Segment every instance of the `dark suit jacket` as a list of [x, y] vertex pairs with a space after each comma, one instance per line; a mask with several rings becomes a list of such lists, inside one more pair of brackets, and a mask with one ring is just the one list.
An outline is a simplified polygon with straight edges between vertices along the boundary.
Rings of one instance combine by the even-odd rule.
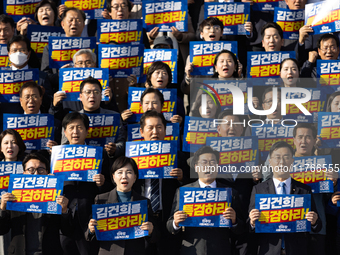
[[[62, 252], [59, 240], [59, 230], [66, 235], [70, 235], [73, 229], [71, 220], [72, 216], [70, 211], [66, 214], [58, 215], [46, 214], [42, 214], [41, 218], [42, 222], [41, 235], [42, 233], [42, 241], [41, 246], [43, 254], [59, 255], [63, 253]], [[11, 211], [4, 211], [0, 210], [0, 234], [2, 235], [6, 234], [11, 229], [11, 242], [8, 250], [8, 254], [22, 255], [26, 255], [26, 237], [27, 213], [23, 212]]]
[[[129, 255], [146, 254], [145, 247], [145, 241], [151, 242], [155, 242], [159, 236], [159, 234], [153, 216], [150, 200], [140, 195], [132, 189], [131, 201], [147, 200], [148, 204], [148, 221], [153, 223], [154, 228], [152, 234], [148, 237], [128, 240], [106, 241], [100, 241], [100, 249], [98, 255], [107, 255], [111, 254], [120, 255]], [[95, 204], [107, 204], [118, 203], [117, 191], [116, 188], [111, 191], [103, 194], [98, 195], [95, 199]], [[91, 241], [97, 237], [94, 235], [90, 235], [87, 228], [85, 235], [86, 240]]]
[[[182, 233], [182, 241], [181, 254], [186, 255], [199, 255], [222, 254], [231, 254], [231, 246], [229, 238], [232, 230], [236, 235], [242, 232], [244, 228], [244, 215], [242, 214], [242, 210], [239, 198], [238, 193], [235, 189], [232, 189], [232, 208], [235, 210], [237, 219], [237, 225], [231, 228], [219, 228], [197, 227], [185, 227], [185, 229]], [[171, 215], [167, 222], [167, 230], [173, 234], [177, 234], [181, 232], [181, 229], [176, 231], [173, 227], [173, 214], [179, 210], [179, 189], [178, 189], [174, 198], [172, 210]], [[199, 187], [199, 183], [197, 179], [197, 181], [190, 184], [183, 186], [186, 187]], [[225, 185], [217, 181], [217, 187], [229, 187]]]
[[[258, 254], [279, 255], [281, 252], [281, 243], [282, 233], [262, 233], [254, 235], [257, 239], [258, 249]], [[292, 233], [282, 234], [284, 235], [286, 254], [289, 255], [298, 254], [296, 255], [308, 254], [307, 249], [309, 232], [305, 232], [303, 233]], [[273, 180], [272, 178], [253, 187], [249, 208], [249, 212], [255, 208], [255, 194], [276, 194]], [[312, 194], [311, 188], [308, 186], [297, 181], [292, 178], [291, 185], [291, 189], [290, 194]], [[312, 228], [313, 232], [319, 232], [322, 227], [322, 222], [319, 217], [314, 228]], [[312, 195], [311, 211], [317, 212], [314, 200]]]

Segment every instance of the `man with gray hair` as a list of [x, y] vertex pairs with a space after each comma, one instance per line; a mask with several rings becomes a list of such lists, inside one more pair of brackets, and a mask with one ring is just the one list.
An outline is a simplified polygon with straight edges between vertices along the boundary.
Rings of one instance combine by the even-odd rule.
[[73, 63], [70, 63], [66, 64], [60, 68], [74, 67], [77, 68], [96, 67], [97, 58], [95, 53], [90, 49], [81, 49], [74, 54], [73, 59]]

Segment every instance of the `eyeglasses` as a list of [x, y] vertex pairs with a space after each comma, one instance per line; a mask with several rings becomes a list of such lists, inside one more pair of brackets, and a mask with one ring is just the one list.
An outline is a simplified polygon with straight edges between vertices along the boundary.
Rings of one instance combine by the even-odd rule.
[[331, 47], [325, 47], [320, 49], [324, 52], [328, 52], [328, 50], [332, 51], [336, 51], [337, 47], [333, 46], [329, 46]]
[[26, 49], [12, 49], [11, 48], [10, 53], [15, 53], [19, 51], [19, 52], [27, 54], [26, 53], [29, 51]]
[[93, 60], [87, 60], [85, 61], [79, 61], [74, 64], [77, 66], [84, 66], [85, 64], [86, 67], [91, 66], [93, 62], [91, 61]]
[[122, 10], [123, 9], [127, 8], [127, 4], [123, 3], [121, 4], [116, 4], [111, 7], [112, 8], [116, 10], [120, 9], [119, 8], [120, 6]]
[[203, 29], [207, 30], [211, 30], [212, 29], [218, 31], [222, 30], [220, 29], [222, 28], [218, 25], [213, 25], [215, 26], [204, 26]]
[[205, 166], [210, 165], [210, 166], [218, 164], [217, 163], [217, 161], [213, 160], [208, 161], [206, 160], [201, 160], [203, 161], [198, 161], [199, 164], [203, 166]]
[[98, 90], [86, 90], [81, 93], [83, 93], [88, 96], [92, 94], [92, 92], [95, 96], [100, 95], [100, 91]]
[[36, 95], [25, 95], [27, 96], [23, 96], [23, 98], [25, 101], [29, 101], [31, 98], [33, 101], [37, 101], [38, 100], [38, 96]]
[[42, 167], [35, 168], [33, 167], [29, 167], [31, 168], [27, 168], [25, 171], [29, 172], [31, 174], [36, 174], [34, 173], [38, 172], [38, 174], [44, 174], [46, 172], [46, 168]]

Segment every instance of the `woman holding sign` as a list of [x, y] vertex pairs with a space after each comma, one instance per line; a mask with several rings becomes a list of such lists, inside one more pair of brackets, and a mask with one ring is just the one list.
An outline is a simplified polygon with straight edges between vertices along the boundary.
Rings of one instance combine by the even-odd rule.
[[[34, 24], [35, 25], [37, 24], [43, 26], [54, 26], [55, 23], [57, 19], [58, 13], [55, 3], [48, 0], [42, 0], [42, 1], [38, 3], [35, 9], [35, 12], [34, 17], [35, 21], [29, 18], [24, 17], [19, 21], [17, 23], [17, 31], [21, 33], [19, 34], [26, 35], [27, 31], [28, 25]], [[34, 22], [37, 21], [38, 23]]]
[[[99, 255], [112, 254], [118, 255], [129, 254], [146, 254], [145, 245], [145, 240], [151, 243], [155, 242], [158, 235], [155, 230], [152, 210], [150, 201], [146, 198], [133, 191], [132, 187], [138, 177], [138, 169], [134, 159], [122, 156], [115, 161], [111, 169], [111, 179], [116, 186], [116, 188], [109, 192], [98, 195], [95, 199], [95, 204], [113, 204], [116, 206], [121, 204], [119, 203], [138, 201], [143, 200], [147, 200], [148, 214], [147, 213], [148, 220], [147, 222], [143, 222], [140, 227], [141, 230], [147, 230], [149, 235], [144, 238], [110, 241], [101, 241], [100, 246]], [[96, 234], [99, 227], [96, 219], [91, 219], [88, 225], [88, 229], [85, 235], [87, 240], [90, 241], [96, 239]], [[120, 228], [121, 232], [125, 230]]]

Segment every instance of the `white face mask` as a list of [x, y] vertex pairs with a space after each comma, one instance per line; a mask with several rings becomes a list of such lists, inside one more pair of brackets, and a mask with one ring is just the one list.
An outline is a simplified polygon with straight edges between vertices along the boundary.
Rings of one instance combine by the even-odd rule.
[[28, 55], [27, 55], [23, 53], [18, 51], [19, 52], [17, 52], [10, 54], [9, 59], [11, 62], [12, 63], [18, 66], [20, 66], [24, 64], [24, 63], [28, 61]]

